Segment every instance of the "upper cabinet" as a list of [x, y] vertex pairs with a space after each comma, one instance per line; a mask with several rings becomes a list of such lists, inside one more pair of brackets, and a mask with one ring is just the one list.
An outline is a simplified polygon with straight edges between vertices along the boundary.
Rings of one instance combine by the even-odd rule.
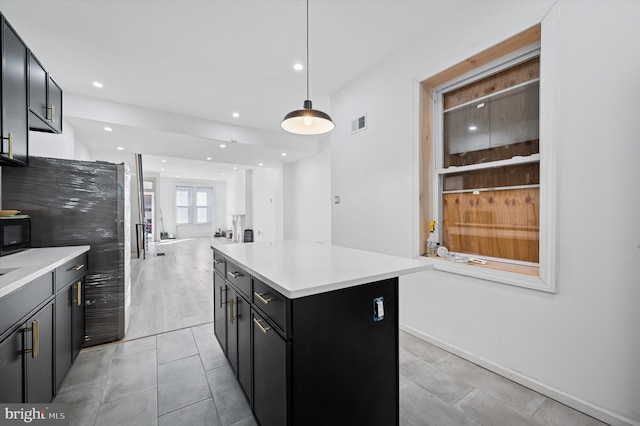
[[27, 101], [28, 87], [28, 69], [27, 65], [28, 53], [27, 47], [3, 16], [1, 16], [0, 47], [2, 62], [2, 73], [0, 85], [1, 101], [0, 110], [0, 128], [1, 132], [0, 165], [28, 165], [28, 105]]
[[4, 16], [0, 14], [0, 51], [2, 72], [0, 82], [0, 166], [28, 166], [28, 144], [29, 130], [42, 131], [52, 133], [62, 133], [62, 90], [6, 20]]
[[58, 133], [62, 133], [62, 91], [55, 81], [38, 60], [31, 51], [29, 54], [29, 126], [30, 130]]

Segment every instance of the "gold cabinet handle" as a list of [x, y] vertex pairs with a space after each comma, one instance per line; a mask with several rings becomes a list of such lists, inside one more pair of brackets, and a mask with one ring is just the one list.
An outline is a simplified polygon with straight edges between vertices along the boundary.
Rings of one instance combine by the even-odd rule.
[[254, 292], [254, 294], [258, 300], [259, 300], [266, 305], [267, 305], [274, 299], [270, 298], [264, 298], [265, 293], [262, 293]]
[[55, 122], [55, 106], [53, 103], [51, 106], [51, 122]]
[[263, 327], [261, 323], [265, 320], [261, 320], [263, 319], [258, 320], [255, 318], [253, 318], [254, 323], [256, 324], [261, 331], [265, 334], [267, 334], [270, 329], [271, 331], [271, 327], [267, 326], [268, 327]]
[[77, 293], [76, 291], [77, 299], [77, 306], [81, 306], [82, 302], [82, 283], [80, 280], [77, 284]]
[[220, 308], [222, 308], [224, 304], [228, 303], [227, 302], [223, 302], [223, 291], [225, 292], [228, 290], [225, 288], [221, 287], [219, 287], [219, 292]]
[[9, 132], [7, 137], [3, 137], [0, 139], [7, 140], [8, 140], [8, 151], [4, 152], [0, 152], [0, 154], [5, 155], [7, 155], [9, 159], [13, 159], [13, 136], [11, 132]]
[[239, 272], [233, 272], [229, 271], [228, 273], [231, 277], [235, 279], [235, 278], [243, 276], [244, 275]]
[[85, 265], [83, 264], [78, 264], [80, 265], [76, 265], [70, 268], [71, 270], [78, 271], [85, 267]]
[[215, 265], [222, 263], [224, 263], [224, 260], [222, 259], [214, 259], [213, 261]]
[[39, 357], [39, 324], [38, 320], [34, 320], [31, 326], [23, 330], [32, 332], [32, 349], [25, 349], [24, 352], [27, 353], [31, 353], [33, 359]]

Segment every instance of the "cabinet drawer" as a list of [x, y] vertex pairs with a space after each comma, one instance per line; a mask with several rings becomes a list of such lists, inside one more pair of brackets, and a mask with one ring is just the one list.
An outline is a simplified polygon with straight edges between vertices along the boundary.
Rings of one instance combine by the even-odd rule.
[[246, 297], [250, 297], [251, 293], [251, 284], [250, 275], [240, 267], [232, 262], [228, 261], [226, 263], [226, 279], [245, 295]]
[[226, 260], [222, 255], [215, 251], [213, 253], [213, 259], [214, 269], [219, 272], [222, 276], [226, 276]]
[[83, 253], [83, 254], [67, 262], [56, 269], [56, 292], [62, 289], [70, 282], [87, 273], [87, 264], [88, 258], [87, 253]]
[[264, 313], [279, 327], [286, 332], [286, 303], [287, 299], [282, 295], [274, 290], [270, 287], [256, 278], [252, 278], [253, 282], [253, 286], [252, 301], [254, 305]]
[[14, 292], [0, 299], [0, 335], [22, 319], [36, 307], [46, 301], [49, 297], [53, 295], [53, 274], [50, 272], [26, 284]]

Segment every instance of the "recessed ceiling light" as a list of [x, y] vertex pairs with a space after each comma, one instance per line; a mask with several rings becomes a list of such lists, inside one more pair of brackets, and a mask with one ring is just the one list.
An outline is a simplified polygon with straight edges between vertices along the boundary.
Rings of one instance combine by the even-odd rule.
[[179, 178], [179, 175], [174, 176], [177, 178]]
[[210, 160], [208, 161], [212, 160], [212, 157], [206, 157], [206, 160]]
[[104, 127], [104, 130], [108, 132], [111, 132], [113, 129], [110, 127]]
[[91, 84], [95, 87], [98, 88], [103, 88], [103, 84], [97, 81], [95, 81]]
[[257, 165], [262, 166], [263, 166], [263, 163], [260, 163]]
[[295, 64], [294, 64], [293, 68], [295, 69], [293, 70], [299, 71], [303, 70], [304, 66], [302, 64], [298, 63], [297, 63]]
[[224, 144], [220, 144], [219, 147], [222, 148], [226, 148], [226, 145]]
[[232, 116], [235, 118], [239, 118], [240, 114], [237, 112], [233, 112]]
[[234, 165], [233, 170], [237, 170], [237, 166], [236, 168]]
[[165, 171], [165, 169], [163, 168], [161, 168], [161, 171]]
[[226, 173], [222, 173], [222, 176], [226, 175], [224, 174]]
[[281, 156], [285, 157], [283, 156], [287, 156], [287, 153], [286, 152], [282, 152], [281, 155]]
[[118, 148], [117, 146], [117, 150], [121, 150], [120, 151], [124, 150], [124, 148], [119, 146]]
[[468, 130], [473, 131], [477, 130], [477, 126], [473, 125], [472, 125], [468, 127]]
[[162, 162], [162, 163], [166, 163], [168, 161], [163, 159]]

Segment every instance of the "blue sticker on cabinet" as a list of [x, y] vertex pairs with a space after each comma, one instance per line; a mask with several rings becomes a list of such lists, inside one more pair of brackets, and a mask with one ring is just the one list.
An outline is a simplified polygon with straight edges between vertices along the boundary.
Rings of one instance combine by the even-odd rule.
[[384, 297], [382, 296], [373, 299], [373, 318], [375, 322], [380, 321], [384, 319]]

